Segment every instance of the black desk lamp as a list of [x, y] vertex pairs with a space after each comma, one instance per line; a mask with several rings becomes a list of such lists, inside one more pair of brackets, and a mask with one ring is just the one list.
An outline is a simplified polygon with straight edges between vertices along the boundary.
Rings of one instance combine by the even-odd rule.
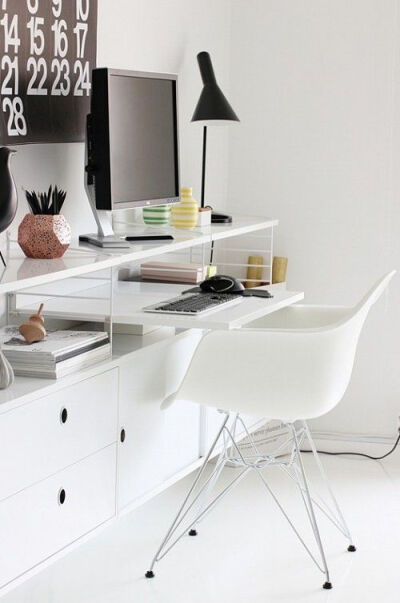
[[[194, 122], [198, 121], [207, 122], [208, 125], [219, 125], [231, 122], [238, 122], [239, 120], [217, 83], [214, 72], [210, 56], [208, 52], [202, 51], [197, 56], [198, 62], [203, 83], [204, 86], [192, 118]], [[203, 146], [202, 169], [201, 196], [201, 207], [204, 207], [205, 185], [206, 154], [207, 134], [207, 126], [205, 122], [203, 129]], [[232, 222], [231, 216], [223, 214], [212, 212], [211, 223], [228, 223]]]

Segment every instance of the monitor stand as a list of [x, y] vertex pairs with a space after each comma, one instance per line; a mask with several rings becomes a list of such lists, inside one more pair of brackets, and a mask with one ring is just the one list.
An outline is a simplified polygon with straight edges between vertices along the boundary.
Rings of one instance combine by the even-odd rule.
[[129, 248], [130, 244], [125, 240], [114, 233], [112, 225], [111, 215], [111, 211], [97, 209], [95, 200], [94, 171], [89, 160], [88, 140], [89, 136], [88, 132], [89, 126], [89, 115], [87, 121], [87, 134], [85, 140], [85, 161], [84, 184], [85, 189], [98, 229], [97, 233], [84, 234], [79, 236], [79, 241], [91, 244], [103, 248]]
[[91, 244], [103, 248], [129, 248], [130, 244], [125, 239], [115, 235], [112, 227], [111, 212], [96, 209], [91, 205], [98, 228], [98, 232], [96, 233], [84, 234], [79, 236], [79, 241]]

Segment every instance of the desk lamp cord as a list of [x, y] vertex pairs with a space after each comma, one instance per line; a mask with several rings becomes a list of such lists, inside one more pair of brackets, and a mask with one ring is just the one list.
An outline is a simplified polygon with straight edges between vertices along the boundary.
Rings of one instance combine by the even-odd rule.
[[[385, 454], [381, 456], [374, 456], [363, 453], [355, 452], [333, 452], [317, 450], [318, 454], [324, 454], [333, 456], [342, 455], [348, 455], [359, 456], [367, 458], [373, 460], [381, 460], [387, 457], [394, 452], [398, 445], [400, 440], [400, 433], [399, 433], [395, 442], [392, 448]], [[312, 450], [301, 450], [302, 453], [312, 453]]]
[[[373, 460], [383, 460], [394, 452], [398, 446], [400, 441], [400, 427], [399, 432], [395, 442], [391, 449], [383, 455], [379, 456], [375, 456], [369, 455], [365, 453], [346, 451], [340, 452], [333, 452], [321, 450], [317, 450], [317, 454], [323, 454], [332, 456], [347, 455], [358, 456], [367, 458]], [[268, 442], [265, 438], [254, 442], [257, 444], [262, 444]], [[302, 453], [312, 453], [312, 450], [307, 450], [303, 449], [299, 451]], [[250, 447], [251, 445], [249, 444], [244, 446]]]

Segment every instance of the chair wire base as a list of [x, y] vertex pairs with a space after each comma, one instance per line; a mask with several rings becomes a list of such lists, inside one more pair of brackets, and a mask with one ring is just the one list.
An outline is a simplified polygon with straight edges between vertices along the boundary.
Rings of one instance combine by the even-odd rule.
[[[287, 438], [271, 453], [261, 452], [239, 414], [234, 415], [231, 425], [227, 425], [231, 414], [224, 412], [225, 416], [218, 432], [179, 510], [158, 549], [146, 574], [147, 579], [154, 577], [153, 567], [187, 534], [191, 536], [197, 535], [196, 527], [215, 506], [239, 483], [250, 470], [255, 471], [306, 551], [317, 567], [325, 576], [324, 590], [332, 588], [325, 554], [315, 514], [315, 509], [322, 513], [349, 541], [348, 551], [356, 551], [351, 535], [323, 468], [306, 422], [287, 423]], [[319, 560], [305, 542], [264, 476], [264, 468], [277, 466], [294, 481], [297, 486], [307, 514], [319, 553]], [[311, 490], [302, 459], [301, 448], [305, 439], [308, 441], [321, 476], [326, 485], [330, 500], [330, 505], [320, 498], [316, 500], [311, 494]], [[227, 462], [231, 466], [238, 466], [242, 470], [217, 494], [212, 495], [220, 475]], [[212, 472], [200, 485], [206, 467], [214, 452], [222, 443], [222, 447]], [[245, 452], [236, 442], [235, 437], [238, 425], [242, 426], [247, 436], [248, 445]], [[284, 454], [288, 449], [290, 454]]]

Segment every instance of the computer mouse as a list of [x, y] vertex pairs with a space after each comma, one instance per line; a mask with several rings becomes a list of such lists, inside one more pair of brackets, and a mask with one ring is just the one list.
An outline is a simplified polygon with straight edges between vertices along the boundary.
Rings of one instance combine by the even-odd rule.
[[238, 293], [244, 290], [244, 287], [242, 283], [233, 277], [224, 275], [216, 275], [208, 279], [207, 279], [200, 284], [200, 288], [203, 292], [234, 293]]

